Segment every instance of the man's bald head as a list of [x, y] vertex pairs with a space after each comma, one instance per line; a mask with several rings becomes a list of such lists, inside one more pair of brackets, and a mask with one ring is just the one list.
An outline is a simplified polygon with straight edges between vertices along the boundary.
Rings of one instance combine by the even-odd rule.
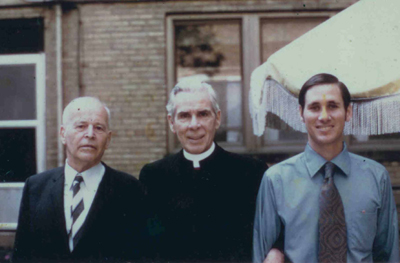
[[107, 106], [98, 99], [98, 98], [86, 96], [87, 97], [80, 97], [73, 100], [65, 107], [62, 118], [62, 123], [63, 125], [67, 125], [70, 119], [72, 114], [82, 110], [83, 109], [85, 109], [103, 107], [104, 109], [107, 113], [107, 128], [110, 128], [110, 122], [111, 120], [110, 111]]

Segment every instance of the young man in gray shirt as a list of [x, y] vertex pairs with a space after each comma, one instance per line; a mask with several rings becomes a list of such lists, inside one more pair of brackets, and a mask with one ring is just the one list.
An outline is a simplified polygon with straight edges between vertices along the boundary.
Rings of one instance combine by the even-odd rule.
[[350, 94], [346, 86], [335, 77], [328, 74], [318, 74], [309, 79], [303, 86], [299, 95], [300, 115], [308, 130], [308, 143], [304, 152], [274, 166], [267, 171], [262, 181], [258, 195], [254, 228], [253, 257], [254, 262], [263, 262], [271, 247], [282, 231], [285, 237], [284, 251], [287, 258], [293, 262], [365, 262], [380, 261], [399, 262], [399, 249], [397, 212], [389, 176], [384, 166], [372, 160], [348, 152], [347, 147], [343, 140], [343, 133], [345, 122], [351, 120], [352, 108], [350, 104]]

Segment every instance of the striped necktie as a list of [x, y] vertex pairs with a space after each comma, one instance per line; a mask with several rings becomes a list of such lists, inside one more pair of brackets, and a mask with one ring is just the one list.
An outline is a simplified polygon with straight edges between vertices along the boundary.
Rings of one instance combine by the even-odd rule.
[[70, 250], [72, 251], [75, 247], [81, 236], [82, 231], [81, 227], [84, 221], [84, 217], [80, 217], [84, 209], [83, 190], [81, 190], [81, 184], [83, 181], [83, 177], [78, 173], [74, 179], [72, 186], [72, 190], [73, 194], [71, 209], [71, 217], [72, 221], [71, 228], [69, 236]]
[[319, 204], [320, 211], [319, 216], [319, 249], [318, 262], [346, 262], [347, 256], [347, 234], [344, 209], [340, 194], [334, 183], [333, 172], [335, 165], [328, 161], [325, 165], [325, 179], [321, 189]]

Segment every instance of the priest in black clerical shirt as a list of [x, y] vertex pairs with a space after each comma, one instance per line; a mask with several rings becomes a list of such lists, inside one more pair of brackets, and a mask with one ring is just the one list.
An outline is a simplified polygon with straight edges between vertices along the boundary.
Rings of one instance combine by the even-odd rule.
[[148, 225], [149, 234], [152, 238], [152, 259], [157, 261], [244, 262], [251, 262], [252, 234], [256, 197], [262, 176], [267, 168], [265, 164], [254, 159], [225, 151], [214, 142], [215, 134], [220, 125], [221, 119], [221, 112], [218, 105], [215, 92], [210, 85], [197, 81], [184, 81], [177, 84], [171, 91], [167, 108], [169, 125], [171, 129], [177, 136], [183, 148], [180, 152], [144, 166], [140, 174], [140, 180], [147, 190], [148, 206], [151, 211], [151, 215]]

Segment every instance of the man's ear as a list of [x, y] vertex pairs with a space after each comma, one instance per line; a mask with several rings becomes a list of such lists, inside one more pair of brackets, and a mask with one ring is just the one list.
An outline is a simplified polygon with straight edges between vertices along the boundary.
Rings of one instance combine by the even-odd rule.
[[173, 118], [169, 113], [167, 117], [169, 125], [169, 126], [172, 132], [175, 133], [176, 133], [176, 132], [173, 126]]
[[345, 121], [348, 122], [352, 119], [353, 111], [352, 112], [353, 107], [352, 109], [352, 104], [350, 103], [346, 111], [346, 117]]
[[63, 144], [64, 145], [66, 144], [66, 140], [65, 136], [66, 130], [63, 124], [60, 129], [60, 137]]
[[217, 130], [220, 126], [221, 122], [221, 111], [219, 110], [216, 114], [216, 128]]
[[111, 129], [109, 132], [108, 130], [106, 145], [105, 144], [105, 149], [108, 149], [109, 145], [111, 141], [112, 133]]
[[304, 120], [303, 113], [303, 109], [301, 105], [299, 105], [299, 112], [300, 118], [303, 123], [306, 122]]

